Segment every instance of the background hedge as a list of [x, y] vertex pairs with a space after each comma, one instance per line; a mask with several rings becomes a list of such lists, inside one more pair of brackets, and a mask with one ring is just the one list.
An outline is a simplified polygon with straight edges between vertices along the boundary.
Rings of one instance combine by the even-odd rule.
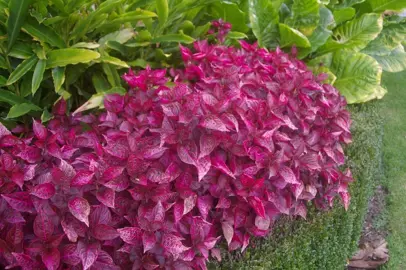
[[349, 165], [356, 180], [351, 186], [351, 204], [347, 213], [337, 201], [336, 206], [330, 212], [323, 212], [311, 210], [306, 221], [299, 219], [284, 218], [278, 221], [269, 237], [255, 241], [244, 254], [236, 253], [229, 255], [223, 251], [223, 261], [219, 263], [212, 263], [208, 269], [272, 269], [295, 270], [344, 269], [348, 258], [356, 251], [359, 238], [361, 233], [362, 225], [367, 209], [368, 201], [372, 194], [376, 185], [383, 175], [382, 155], [383, 122], [378, 101], [370, 103], [350, 106], [353, 122], [352, 128], [353, 142], [346, 150]]

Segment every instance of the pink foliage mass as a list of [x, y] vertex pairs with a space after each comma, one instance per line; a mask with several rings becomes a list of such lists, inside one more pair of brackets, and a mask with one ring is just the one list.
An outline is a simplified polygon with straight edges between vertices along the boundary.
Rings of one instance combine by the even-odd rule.
[[0, 262], [10, 267], [19, 266], [23, 269], [206, 269], [206, 261], [211, 257], [221, 260], [218, 244], [223, 240], [230, 251], [247, 248], [251, 237], [266, 236], [279, 215], [306, 215], [306, 202], [313, 201], [318, 208], [328, 208], [336, 195], [340, 195], [346, 209], [349, 203], [347, 184], [353, 180], [349, 171], [341, 172], [338, 167], [344, 164], [344, 154], [341, 144], [350, 142], [350, 121], [344, 98], [330, 85], [322, 83], [326, 76], [314, 76], [300, 60], [279, 50], [269, 51], [241, 41], [241, 49], [201, 41], [194, 44], [194, 50], [180, 47], [185, 68], [170, 71], [146, 69], [135, 74], [131, 71], [122, 78], [132, 87], [124, 97], [114, 93], [104, 100], [106, 111], [98, 115], [65, 115], [66, 105], [62, 99], [54, 109], [54, 117], [46, 127], [35, 120], [32, 132], [19, 137], [12, 134], [0, 124]]

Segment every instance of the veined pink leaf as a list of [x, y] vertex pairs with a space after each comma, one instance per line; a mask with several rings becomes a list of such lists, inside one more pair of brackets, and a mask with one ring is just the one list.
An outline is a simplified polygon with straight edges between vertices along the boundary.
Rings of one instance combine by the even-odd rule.
[[183, 245], [181, 241], [183, 239], [179, 237], [172, 234], [166, 233], [164, 233], [162, 237], [161, 245], [165, 250], [166, 251], [170, 253], [174, 256], [176, 257], [177, 256], [181, 253], [189, 249], [189, 248]]
[[195, 194], [193, 195], [188, 197], [184, 199], [184, 202], [183, 215], [186, 215], [188, 213], [195, 207], [197, 199], [197, 195]]
[[93, 234], [96, 239], [104, 241], [105, 240], [110, 240], [114, 239], [119, 236], [119, 234], [113, 227], [103, 224], [97, 224], [93, 229]]
[[1, 122], [0, 125], [0, 140], [3, 136], [10, 135], [11, 135], [11, 133]]
[[141, 229], [136, 227], [127, 227], [118, 229], [117, 228], [117, 232], [119, 233], [121, 239], [126, 243], [134, 245], [139, 244], [142, 239], [142, 237], [143, 233]]
[[86, 270], [90, 268], [94, 263], [97, 259], [99, 251], [100, 248], [98, 244], [95, 243], [91, 244], [87, 244], [82, 241], [78, 241], [80, 242], [77, 245], [77, 253], [78, 253], [82, 263], [83, 269], [84, 270]]
[[89, 171], [79, 171], [72, 180], [71, 182], [71, 186], [76, 187], [78, 187], [86, 185], [91, 183], [93, 179], [94, 173]]
[[81, 260], [78, 253], [77, 252], [77, 248], [76, 244], [68, 244], [64, 246], [61, 251], [61, 261], [66, 264], [74, 266], [80, 263], [81, 261]]
[[196, 165], [195, 165], [198, 171], [198, 179], [200, 182], [203, 178], [209, 171], [211, 167], [211, 161], [209, 156], [204, 156], [206, 157], [201, 158], [197, 161]]
[[200, 125], [205, 128], [219, 131], [226, 132], [228, 131], [228, 129], [225, 124], [224, 124], [220, 118], [214, 115], [208, 115], [201, 121]]
[[112, 180], [116, 178], [122, 174], [124, 169], [124, 167], [118, 167], [112, 166], [114, 167], [110, 167], [103, 173], [102, 177], [102, 181], [107, 182]]
[[109, 188], [100, 188], [96, 193], [96, 198], [102, 203], [108, 207], [113, 208], [114, 208], [115, 196], [115, 191]]
[[168, 148], [164, 147], [153, 147], [155, 148], [148, 149], [144, 154], [144, 158], [147, 159], [157, 159], [161, 157], [163, 157], [162, 156]]
[[79, 197], [75, 197], [68, 202], [68, 206], [69, 210], [72, 214], [75, 217], [80, 221], [84, 223], [88, 226], [89, 226], [90, 205], [86, 199]]
[[48, 270], [56, 270], [59, 268], [60, 262], [60, 253], [58, 249], [57, 248], [53, 248], [51, 249], [46, 251], [41, 254], [42, 260]]
[[254, 196], [250, 196], [249, 198], [248, 196], [248, 201], [250, 205], [260, 217], [265, 218], [265, 210], [264, 206], [262, 202], [259, 198]]
[[44, 241], [48, 240], [52, 235], [54, 231], [54, 225], [49, 215], [48, 215], [42, 211], [39, 211], [34, 221], [33, 226], [34, 234], [39, 238]]
[[150, 250], [154, 247], [157, 240], [156, 236], [154, 232], [144, 232], [142, 236], [142, 240], [144, 249], [144, 253]]
[[222, 222], [222, 228], [223, 234], [226, 240], [229, 246], [233, 238], [234, 232], [234, 228], [227, 222]]
[[31, 257], [22, 253], [15, 253], [13, 252], [12, 254], [16, 260], [18, 266], [19, 266], [24, 270], [34, 270], [36, 266], [36, 264], [31, 258]]
[[47, 138], [47, 134], [48, 132], [46, 128], [40, 123], [38, 121], [34, 120], [33, 123], [33, 129], [34, 133], [37, 138], [37, 139], [41, 140], [45, 140]]
[[293, 184], [298, 184], [300, 183], [297, 179], [291, 168], [290, 168], [286, 166], [282, 166], [279, 170], [279, 173], [284, 180], [288, 183]]
[[34, 206], [30, 197], [29, 193], [25, 192], [15, 192], [15, 193], [4, 195], [6, 194], [1, 195], [13, 209], [14, 209], [21, 212], [27, 212], [32, 213], [34, 210]]

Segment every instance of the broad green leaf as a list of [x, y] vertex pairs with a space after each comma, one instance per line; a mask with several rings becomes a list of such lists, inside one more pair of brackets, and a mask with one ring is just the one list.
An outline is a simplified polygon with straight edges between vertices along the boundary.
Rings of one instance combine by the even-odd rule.
[[26, 114], [31, 111], [41, 111], [42, 109], [35, 105], [30, 103], [20, 103], [22, 104], [17, 104], [11, 107], [8, 113], [7, 118], [15, 118]]
[[99, 93], [95, 94], [87, 101], [81, 106], [77, 109], [75, 111], [73, 114], [76, 114], [80, 112], [95, 108], [97, 108], [102, 105], [104, 98], [105, 93]]
[[313, 32], [317, 26], [319, 21], [319, 3], [315, 0], [294, 0], [291, 9], [291, 16], [285, 20], [285, 24], [286, 24], [293, 28], [297, 29], [301, 32], [306, 36], [310, 36]]
[[311, 47], [309, 40], [299, 31], [290, 27], [287, 25], [281, 23], [279, 24], [280, 40], [280, 46], [281, 48], [290, 47], [294, 45], [298, 47], [307, 48]]
[[164, 25], [166, 22], [168, 18], [169, 9], [168, 6], [168, 1], [166, 0], [156, 0], [156, 9], [160, 25]]
[[66, 13], [65, 10], [65, 5], [63, 0], [52, 0], [52, 4], [60, 11], [64, 14]]
[[219, 1], [211, 5], [211, 9], [210, 12], [213, 17], [217, 18], [221, 18], [230, 23], [231, 23], [233, 31], [246, 32], [250, 29], [246, 26], [246, 15], [240, 8], [236, 3], [227, 2], [223, 1]]
[[127, 63], [123, 61], [118, 58], [107, 55], [102, 55], [98, 60], [97, 58], [97, 62], [102, 62], [107, 63], [123, 68], [129, 68], [129, 67]]
[[5, 77], [0, 75], [0, 87], [3, 86], [5, 86], [7, 82], [7, 78], [5, 78]]
[[371, 55], [386, 55], [392, 52], [392, 50], [399, 46], [402, 41], [406, 40], [406, 23], [400, 23], [394, 24], [385, 25], [380, 33], [377, 38], [371, 41], [361, 52]]
[[136, 23], [137, 21], [150, 18], [157, 17], [157, 13], [156, 15], [154, 12], [143, 10], [138, 10], [134, 11], [122, 14], [117, 18], [108, 23], [111, 24], [122, 24], [128, 22]]
[[259, 46], [264, 47], [271, 48], [275, 48], [278, 44], [278, 26], [279, 18], [278, 13], [273, 7], [270, 1], [266, 0], [248, 0], [249, 8], [249, 17], [251, 25], [252, 30], [255, 36], [258, 41]]
[[65, 81], [65, 67], [56, 67], [52, 69], [52, 76], [54, 84], [55, 92], [58, 92], [61, 88], [63, 84]]
[[1, 55], [0, 56], [0, 69], [7, 69], [8, 67], [6, 59]]
[[74, 48], [68, 48], [66, 49], [61, 49], [50, 51], [47, 55], [47, 68], [61, 67], [73, 64], [83, 63], [87, 63], [100, 57], [99, 53], [91, 50]]
[[137, 59], [135, 60], [127, 63], [129, 64], [129, 65], [133, 67], [137, 67], [146, 68], [146, 67], [148, 63], [143, 59]]
[[78, 43], [77, 43], [71, 46], [71, 48], [79, 48], [94, 49], [100, 47], [100, 44], [91, 42], [80, 42]]
[[232, 31], [230, 31], [227, 36], [227, 38], [234, 39], [244, 39], [249, 37], [245, 34], [240, 32]]
[[92, 75], [92, 82], [95, 89], [97, 93], [99, 93], [104, 92], [111, 88], [110, 84], [109, 83], [103, 75], [103, 74], [98, 72]]
[[127, 48], [123, 45], [118, 42], [114, 41], [108, 41], [106, 44], [108, 48], [112, 49], [116, 51], [120, 52], [121, 55], [126, 56], [127, 52]]
[[9, 51], [9, 56], [20, 59], [26, 59], [32, 56], [33, 54], [33, 52], [31, 47], [29, 44], [21, 42], [16, 42], [13, 46], [10, 52]]
[[406, 54], [402, 45], [399, 45], [399, 47], [393, 50], [390, 54], [386, 55], [372, 55], [378, 62], [381, 66], [384, 71], [393, 72], [399, 72], [405, 69], [406, 69]]
[[121, 79], [116, 69], [113, 65], [107, 63], [103, 63], [102, 66], [103, 70], [106, 75], [109, 82], [113, 87], [117, 86], [121, 86]]
[[44, 20], [43, 23], [44, 25], [49, 26], [53, 24], [55, 24], [61, 22], [63, 19], [64, 21], [66, 17], [60, 16], [54, 16], [56, 17], [52, 17]]
[[363, 2], [366, 0], [344, 0], [339, 2], [341, 3], [333, 7], [335, 9], [340, 9], [350, 7]]
[[338, 25], [353, 18], [355, 15], [355, 9], [351, 7], [349, 7], [345, 8], [336, 10], [333, 11], [334, 17], [334, 19], [337, 25]]
[[377, 86], [374, 92], [372, 93], [363, 100], [360, 102], [367, 102], [374, 99], [379, 99], [383, 98], [386, 93], [389, 92], [385, 88], [381, 86]]
[[101, 38], [98, 42], [99, 43], [101, 47], [105, 46], [106, 42], [111, 41], [115, 41], [121, 44], [125, 43], [126, 42], [132, 38], [135, 34], [134, 30], [130, 28], [126, 28], [109, 34]]
[[42, 59], [46, 59], [46, 55], [45, 48], [42, 46], [36, 43], [36, 45], [35, 43], [33, 47], [33, 51], [37, 56], [38, 58], [44, 60]]
[[3, 102], [13, 105], [30, 102], [21, 97], [16, 95], [13, 93], [9, 91], [3, 90], [0, 89], [0, 101]]
[[29, 58], [25, 60], [20, 64], [16, 67], [16, 68], [10, 75], [7, 82], [7, 85], [10, 85], [14, 83], [20, 79], [23, 76], [37, 63], [38, 59], [36, 55], [34, 55]]
[[32, 90], [32, 94], [34, 95], [38, 89], [43, 79], [44, 74], [46, 65], [46, 60], [42, 59], [40, 59], [37, 63], [35, 68], [34, 71], [33, 75], [31, 88]]
[[33, 72], [29, 72], [23, 76], [20, 81], [22, 82], [19, 85], [19, 95], [22, 97], [26, 97], [31, 95], [32, 93], [32, 82]]
[[311, 52], [315, 51], [326, 42], [329, 37], [331, 36], [332, 32], [330, 29], [334, 26], [334, 18], [332, 13], [328, 8], [322, 7], [321, 7], [319, 11], [320, 15], [319, 25], [317, 27], [310, 37], [308, 38], [311, 44]]
[[378, 14], [365, 14], [360, 17], [347, 22], [341, 25], [334, 29], [333, 34], [326, 43], [326, 44], [319, 48], [318, 54], [322, 54], [328, 52], [335, 51], [341, 49], [347, 49], [353, 51], [358, 51], [366, 47], [368, 43], [374, 39], [378, 36], [382, 29], [382, 17]]
[[7, 51], [9, 52], [16, 41], [18, 36], [20, 32], [20, 30], [26, 19], [28, 12], [29, 7], [32, 2], [32, 0], [10, 0], [9, 3], [9, 12], [10, 14], [7, 23], [8, 43], [7, 47]]
[[169, 34], [156, 37], [151, 40], [151, 44], [152, 43], [173, 42], [189, 44], [194, 42], [195, 40], [195, 39], [189, 36], [182, 33], [178, 33], [180, 34]]
[[62, 38], [51, 28], [42, 24], [40, 24], [34, 20], [30, 19], [23, 25], [22, 29], [30, 35], [36, 39], [42, 42], [45, 42], [49, 44], [58, 48], [64, 48], [67, 46], [66, 45]]
[[372, 13], [373, 12], [377, 12], [377, 13], [386, 11], [387, 10], [401, 11], [402, 9], [406, 8], [406, 1], [404, 0], [367, 0], [366, 3], [368, 3], [371, 8]]
[[382, 69], [377, 61], [372, 57], [362, 53], [346, 51], [346, 50], [334, 52], [331, 65], [329, 68], [335, 74], [337, 78], [334, 85], [346, 99], [349, 104], [362, 102], [377, 91], [377, 87], [380, 86]]
[[205, 24], [200, 26], [197, 26], [195, 30], [193, 31], [192, 36], [197, 37], [202, 37], [200, 36], [205, 35], [210, 28], [211, 27], [211, 23], [209, 22]]
[[94, 16], [98, 16], [104, 13], [108, 13], [119, 6], [123, 0], [109, 0], [102, 2], [98, 8], [94, 12]]

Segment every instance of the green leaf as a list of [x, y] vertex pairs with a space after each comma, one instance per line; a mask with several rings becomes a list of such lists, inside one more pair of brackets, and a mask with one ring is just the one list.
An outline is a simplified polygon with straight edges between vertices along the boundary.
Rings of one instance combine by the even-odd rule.
[[386, 55], [372, 55], [378, 62], [381, 66], [384, 71], [393, 72], [399, 72], [405, 69], [406, 69], [406, 54], [402, 45], [399, 46], [399, 47], [393, 50], [390, 54]]
[[344, 50], [334, 52], [331, 65], [329, 68], [335, 74], [337, 78], [334, 85], [346, 99], [349, 104], [362, 102], [377, 91], [377, 87], [380, 86], [382, 69], [377, 61], [372, 57], [362, 53], [352, 52]]
[[307, 48], [311, 47], [309, 40], [299, 31], [295, 29], [291, 28], [287, 25], [281, 23], [279, 24], [280, 38], [280, 46], [281, 48], [290, 47], [294, 45], [298, 47]]
[[18, 36], [20, 32], [20, 30], [26, 19], [28, 12], [29, 7], [32, 1], [33, 0], [10, 0], [9, 5], [9, 12], [10, 14], [7, 22], [8, 44], [7, 51], [9, 52], [16, 41]]
[[80, 42], [78, 43], [77, 43], [71, 46], [71, 48], [79, 48], [94, 49], [100, 47], [100, 44], [91, 42]]
[[200, 37], [206, 34], [209, 29], [210, 29], [211, 25], [211, 23], [209, 22], [205, 24], [200, 26], [197, 26], [195, 30], [193, 31], [192, 36], [196, 37]]
[[30, 103], [20, 103], [22, 104], [17, 104], [11, 107], [8, 113], [7, 118], [15, 118], [26, 114], [31, 111], [41, 111], [42, 109], [35, 105]]
[[127, 63], [129, 64], [129, 65], [133, 67], [137, 67], [146, 68], [146, 67], [148, 63], [143, 59], [137, 59], [135, 60]]
[[7, 69], [8, 67], [6, 59], [1, 55], [0, 56], [0, 69]]
[[102, 73], [98, 72], [92, 76], [92, 82], [95, 89], [97, 93], [105, 92], [106, 91], [111, 87], [109, 83], [103, 75]]
[[55, 92], [59, 92], [62, 86], [65, 81], [65, 67], [56, 67], [52, 69], [52, 75], [54, 84]]
[[249, 17], [251, 25], [252, 30], [255, 36], [258, 41], [259, 46], [263, 47], [272, 48], [276, 47], [278, 44], [277, 37], [278, 39], [278, 28], [279, 16], [277, 11], [272, 7], [271, 1], [265, 0], [248, 0], [249, 8]]
[[30, 19], [23, 25], [22, 29], [30, 35], [39, 41], [47, 43], [58, 48], [64, 48], [67, 46], [66, 45], [62, 38], [51, 28], [43, 24], [39, 24], [37, 21]]
[[156, 17], [158, 16], [154, 12], [143, 10], [137, 10], [135, 11], [134, 11], [122, 14], [117, 18], [111, 21], [109, 24], [122, 24], [127, 22], [131, 22], [135, 23], [140, 20]]
[[28, 101], [21, 97], [16, 95], [13, 93], [9, 91], [4, 90], [0, 90], [0, 100], [1, 102], [5, 102], [11, 105], [14, 105], [23, 103], [28, 102]]
[[[31, 95], [32, 93], [32, 82], [33, 72], [28, 72], [21, 80], [21, 82], [19, 86], [19, 95], [22, 97], [26, 97]], [[25, 103], [27, 102], [22, 102]]]
[[121, 79], [117, 71], [113, 65], [107, 63], [103, 63], [102, 66], [103, 70], [106, 75], [109, 82], [113, 87], [116, 86], [121, 86]]
[[7, 85], [10, 85], [14, 83], [20, 79], [23, 76], [37, 63], [38, 59], [36, 55], [34, 55], [29, 58], [25, 60], [20, 64], [16, 67], [16, 68], [10, 75], [7, 82]]
[[99, 43], [101, 47], [105, 46], [106, 42], [111, 41], [115, 41], [121, 44], [125, 43], [126, 42], [132, 38], [135, 35], [134, 30], [130, 28], [126, 28], [109, 34], [99, 39], [98, 43]]
[[393, 24], [385, 25], [380, 33], [377, 38], [371, 41], [361, 52], [372, 55], [386, 55], [392, 52], [392, 50], [399, 46], [402, 41], [406, 40], [406, 23], [399, 23]]
[[42, 123], [46, 123], [47, 122], [53, 118], [53, 115], [46, 109], [45, 108], [41, 116], [41, 121]]
[[339, 2], [341, 2], [341, 3], [335, 6], [334, 5], [334, 9], [340, 9], [350, 7], [363, 2], [366, 0], [344, 0]]
[[297, 29], [301, 32], [306, 36], [310, 36], [313, 32], [317, 26], [319, 21], [319, 5], [317, 0], [294, 0], [291, 9], [291, 16], [285, 20], [285, 23], [293, 28]]
[[194, 42], [195, 40], [195, 39], [189, 36], [182, 33], [178, 33], [180, 34], [169, 34], [156, 37], [151, 40], [151, 44], [152, 43], [173, 42], [189, 44]]
[[102, 62], [107, 63], [123, 68], [129, 68], [129, 67], [127, 63], [123, 61], [118, 58], [107, 55], [102, 55], [98, 60], [97, 58], [97, 62]]
[[377, 12], [377, 13], [386, 11], [387, 10], [400, 11], [405, 8], [406, 8], [406, 1], [404, 0], [367, 0], [367, 3], [370, 5], [372, 13], [373, 12]]
[[333, 15], [331, 11], [327, 8], [323, 7], [321, 7], [319, 11], [320, 13], [320, 17], [319, 24], [315, 30], [309, 38], [309, 40], [311, 44], [311, 52], [315, 51], [326, 42], [333, 32], [330, 30], [334, 25], [335, 24]]
[[232, 31], [231, 31], [227, 34], [227, 38], [234, 39], [245, 39], [249, 37], [245, 34], [240, 32]]
[[13, 46], [10, 52], [9, 51], [9, 56], [20, 59], [26, 59], [32, 56], [33, 54], [33, 52], [31, 47], [29, 44], [21, 42], [16, 42]]
[[355, 15], [355, 9], [351, 7], [349, 7], [345, 8], [336, 10], [333, 11], [334, 17], [334, 19], [337, 25], [338, 25], [353, 18]]
[[7, 78], [5, 78], [5, 77], [0, 75], [0, 87], [3, 86], [5, 86], [7, 82]]
[[92, 97], [75, 111], [73, 114], [77, 114], [77, 113], [91, 109], [100, 107], [103, 103], [105, 93], [98, 93], [93, 95], [92, 96]]
[[83, 63], [87, 63], [100, 57], [99, 53], [91, 50], [83, 49], [71, 48], [66, 49], [61, 49], [55, 50], [48, 52], [47, 57], [47, 68], [61, 67], [73, 64]]
[[112, 49], [116, 51], [120, 52], [121, 55], [126, 56], [127, 52], [127, 51], [126, 47], [118, 42], [114, 41], [108, 41], [106, 44], [108, 48]]
[[34, 70], [31, 88], [32, 90], [32, 94], [34, 95], [38, 89], [43, 79], [44, 74], [46, 65], [46, 60], [42, 59], [40, 59], [37, 63], [35, 68]]
[[326, 44], [319, 48], [318, 54], [321, 54], [342, 49], [347, 49], [353, 51], [358, 51], [366, 47], [368, 43], [374, 39], [378, 36], [382, 29], [382, 18], [379, 14], [375, 14], [365, 14], [360, 17], [347, 22], [341, 25], [334, 29], [333, 33], [333, 37], [330, 37]]
[[158, 18], [160, 25], [164, 25], [166, 22], [168, 18], [169, 9], [168, 6], [168, 1], [166, 0], [156, 0], [156, 7]]
[[104, 13], [108, 13], [119, 6], [123, 0], [109, 0], [102, 2], [98, 8], [94, 12], [94, 16], [96, 17]]

